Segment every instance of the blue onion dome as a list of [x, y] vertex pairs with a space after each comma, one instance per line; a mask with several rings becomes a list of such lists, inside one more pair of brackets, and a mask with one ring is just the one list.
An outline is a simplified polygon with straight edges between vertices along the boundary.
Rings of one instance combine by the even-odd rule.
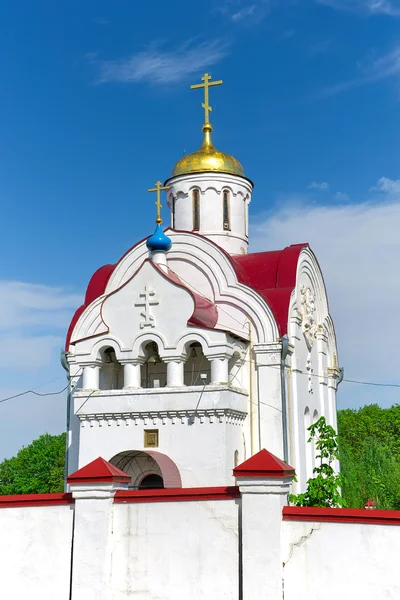
[[147, 240], [146, 244], [149, 251], [154, 252], [168, 252], [172, 246], [172, 242], [170, 238], [166, 236], [162, 230], [161, 225], [157, 224], [155, 231]]

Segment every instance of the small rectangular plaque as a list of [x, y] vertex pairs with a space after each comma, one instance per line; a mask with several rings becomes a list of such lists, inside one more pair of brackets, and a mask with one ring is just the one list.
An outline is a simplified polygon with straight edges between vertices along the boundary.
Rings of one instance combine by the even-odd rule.
[[144, 430], [144, 447], [147, 448], [157, 448], [159, 444], [159, 433], [158, 429], [154, 429], [150, 430]]

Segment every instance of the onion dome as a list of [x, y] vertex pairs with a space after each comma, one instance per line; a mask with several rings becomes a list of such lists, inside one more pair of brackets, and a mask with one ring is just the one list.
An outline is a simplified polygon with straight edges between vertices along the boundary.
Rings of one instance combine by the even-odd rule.
[[150, 252], [163, 252], [165, 253], [169, 251], [172, 245], [171, 239], [167, 236], [165, 234], [162, 229], [160, 224], [158, 223], [156, 227], [155, 231], [147, 240], [146, 245]]
[[210, 123], [205, 123], [202, 129], [204, 136], [203, 142], [199, 150], [193, 153], [183, 156], [176, 164], [173, 170], [172, 176], [174, 177], [191, 173], [210, 172], [218, 172], [236, 175], [244, 177], [244, 171], [243, 167], [239, 161], [231, 155], [218, 151], [214, 146], [211, 139], [211, 135], [212, 127]]

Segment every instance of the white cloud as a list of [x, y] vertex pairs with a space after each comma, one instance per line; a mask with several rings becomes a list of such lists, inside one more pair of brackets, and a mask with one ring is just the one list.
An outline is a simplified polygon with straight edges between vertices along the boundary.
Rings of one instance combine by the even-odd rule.
[[[369, 201], [361, 204], [331, 205], [316, 205], [310, 202], [292, 202], [265, 218], [264, 222], [252, 227], [252, 251], [281, 248], [289, 244], [308, 241], [319, 260], [326, 282], [331, 311], [335, 322], [338, 339], [340, 364], [345, 367], [345, 377], [370, 381], [399, 382], [399, 374], [394, 367], [398, 354], [398, 340], [400, 333], [399, 312], [400, 280], [397, 276], [400, 253], [400, 194], [397, 188], [397, 193], [388, 195], [384, 200], [371, 196]], [[388, 404], [398, 401], [398, 391], [362, 387], [355, 389], [348, 384], [343, 386], [341, 393], [342, 404], [362, 404], [375, 401]]]
[[319, 4], [324, 4], [336, 9], [365, 14], [372, 15], [382, 14], [392, 16], [400, 16], [400, 0], [314, 0]]
[[231, 13], [231, 17], [232, 21], [237, 22], [252, 16], [253, 15], [256, 8], [256, 4], [252, 4], [248, 6], [245, 6], [232, 14]]
[[77, 308], [82, 302], [82, 296], [70, 293], [61, 288], [15, 281], [0, 281], [0, 330], [8, 330], [25, 326], [43, 326], [64, 327], [72, 309]]
[[370, 191], [376, 191], [386, 193], [390, 195], [400, 195], [400, 179], [395, 180], [385, 177], [383, 177], [378, 180], [377, 185], [372, 187]]
[[364, 64], [360, 63], [359, 69], [361, 73], [353, 79], [336, 84], [323, 90], [319, 97], [328, 96], [343, 92], [355, 87], [380, 81], [400, 77], [400, 42], [388, 52], [376, 58], [367, 60]]
[[26, 371], [43, 367], [50, 364], [55, 352], [58, 355], [65, 342], [65, 337], [49, 335], [30, 336], [3, 337], [0, 347], [0, 359], [1, 369], [12, 368], [21, 371]]
[[[65, 373], [60, 364], [60, 351], [64, 344], [66, 331], [73, 313], [82, 302], [82, 296], [71, 292], [63, 288], [23, 282], [0, 280], [0, 399], [31, 389], [36, 389], [41, 393], [59, 391], [65, 387], [66, 383]], [[65, 417], [65, 392], [57, 396], [40, 397], [29, 394], [0, 404], [0, 457], [14, 455], [21, 446], [29, 443], [43, 432], [59, 433], [64, 429]]]
[[91, 56], [91, 62], [98, 65], [99, 70], [98, 83], [118, 82], [127, 83], [148, 82], [158, 84], [165, 84], [178, 82], [193, 74], [220, 62], [228, 53], [228, 44], [220, 40], [216, 40], [195, 44], [189, 40], [173, 50], [164, 50], [153, 44], [149, 48], [122, 59], [99, 61]]
[[350, 199], [348, 194], [343, 192], [336, 192], [334, 198], [340, 202], [349, 202]]
[[327, 191], [329, 188], [329, 184], [326, 182], [318, 182], [314, 181], [309, 184], [308, 188], [313, 189], [315, 189], [321, 191]]
[[230, 21], [236, 23], [260, 23], [265, 17], [269, 15], [272, 9], [278, 4], [277, 0], [258, 0], [254, 1], [248, 0], [214, 0], [214, 11], [222, 14]]
[[0, 347], [0, 369], [11, 367], [17, 367], [22, 372], [26, 369], [39, 368], [49, 363], [55, 350], [63, 346], [63, 338], [74, 310], [82, 303], [82, 297], [57, 287], [13, 281], [0, 281], [0, 333], [2, 340]]

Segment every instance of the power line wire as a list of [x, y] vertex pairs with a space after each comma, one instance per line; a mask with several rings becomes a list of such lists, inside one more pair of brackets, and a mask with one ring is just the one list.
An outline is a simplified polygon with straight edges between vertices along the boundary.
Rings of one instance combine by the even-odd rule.
[[65, 391], [69, 386], [69, 382], [63, 389], [56, 392], [41, 393], [37, 392], [34, 390], [27, 390], [18, 394], [17, 394], [1, 399], [0, 402], [1, 403], [23, 396], [30, 393], [41, 397], [58, 395]]
[[67, 390], [70, 384], [71, 380], [76, 377], [80, 377], [81, 373], [84, 370], [81, 368], [79, 373], [72, 376], [69, 376], [69, 380], [67, 385], [62, 389], [56, 392], [50, 392], [44, 393], [36, 392], [36, 390], [60, 378], [61, 377], [54, 378], [54, 379], [39, 385], [32, 389], [27, 390], [23, 392], [7, 397], [0, 400], [0, 404], [13, 399], [32, 393], [31, 394], [41, 397], [52, 396], [58, 395]]

